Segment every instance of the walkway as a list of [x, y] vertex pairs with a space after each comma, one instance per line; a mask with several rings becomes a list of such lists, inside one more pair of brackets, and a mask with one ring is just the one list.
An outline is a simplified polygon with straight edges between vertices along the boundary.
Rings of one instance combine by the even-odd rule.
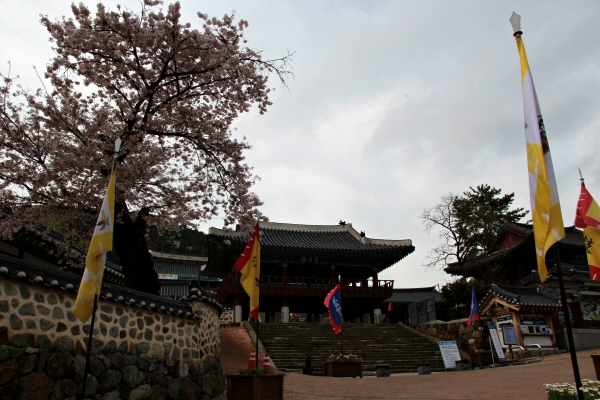
[[[388, 378], [365, 377], [361, 379], [345, 378], [315, 377], [298, 374], [288, 373], [284, 380], [285, 400], [301, 400], [392, 399], [431, 400], [435, 399], [446, 400], [491, 399], [497, 400], [532, 399], [547, 400], [544, 383], [574, 382], [570, 353], [543, 357], [541, 362], [524, 365], [457, 372], [435, 373], [430, 375], [404, 374], [393, 375]], [[249, 355], [253, 345], [243, 327], [221, 329], [223, 365], [226, 373], [236, 373], [238, 369], [247, 367]], [[581, 379], [595, 379], [595, 372], [590, 354], [600, 354], [600, 349], [577, 352]]]

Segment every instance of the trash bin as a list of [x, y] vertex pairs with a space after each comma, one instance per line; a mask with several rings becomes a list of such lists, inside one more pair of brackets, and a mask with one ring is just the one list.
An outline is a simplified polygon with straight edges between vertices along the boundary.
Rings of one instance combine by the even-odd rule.
[[432, 374], [431, 373], [431, 371], [430, 364], [419, 364], [417, 368], [418, 375]]
[[456, 366], [456, 370], [459, 371], [463, 371], [470, 370], [469, 360], [457, 360], [456, 362], [455, 360]]
[[590, 356], [592, 358], [597, 380], [600, 380], [600, 354], [594, 354]]
[[379, 377], [390, 377], [390, 374], [389, 365], [377, 365], [375, 366], [376, 370], [376, 376]]

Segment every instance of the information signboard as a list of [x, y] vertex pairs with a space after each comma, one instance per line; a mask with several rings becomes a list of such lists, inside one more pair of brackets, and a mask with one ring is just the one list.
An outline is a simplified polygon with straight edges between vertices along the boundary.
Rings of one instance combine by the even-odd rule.
[[497, 355], [497, 357], [501, 362], [505, 362], [506, 360], [502, 346], [498, 334], [495, 323], [492, 321], [487, 321], [489, 333], [495, 350]]
[[503, 340], [505, 345], [517, 345], [516, 335], [515, 333], [514, 326], [511, 324], [504, 324], [503, 326], [502, 324]]
[[496, 316], [496, 321], [499, 322], [508, 321], [512, 321], [512, 313], [509, 312], [509, 313], [500, 314]]
[[456, 341], [439, 341], [438, 344], [440, 351], [442, 357], [444, 362], [444, 367], [447, 369], [456, 369], [456, 361], [460, 361], [461, 357], [457, 346]]

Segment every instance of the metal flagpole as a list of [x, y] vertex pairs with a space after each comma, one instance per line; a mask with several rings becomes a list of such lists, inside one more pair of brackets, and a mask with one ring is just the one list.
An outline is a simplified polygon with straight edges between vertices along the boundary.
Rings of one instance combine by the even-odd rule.
[[[260, 312], [258, 312], [258, 314], [256, 322], [256, 362], [255, 367], [256, 365], [256, 370], [258, 369], [259, 361], [259, 328]], [[261, 215], [258, 211], [257, 218], [257, 225], [259, 225]], [[260, 295], [260, 274], [259, 277], [259, 281], [255, 283], [259, 288], [259, 297]], [[258, 239], [260, 244], [260, 226], [259, 228], [259, 234], [257, 238]]]
[[[343, 359], [344, 352], [343, 343], [343, 314], [341, 317], [341, 321], [342, 329], [340, 333], [341, 333], [341, 347], [342, 361]], [[340, 300], [341, 298], [341, 292], [342, 288], [341, 283], [341, 275], [338, 275], [338, 281], [340, 284]]]
[[86, 359], [84, 371], [84, 377], [82, 386], [81, 399], [84, 400], [85, 398], [86, 383], [90, 368], [89, 363], [91, 353], [91, 349], [93, 337], [94, 328], [96, 311], [97, 311], [98, 296], [97, 293], [94, 297], [92, 316], [88, 341]]

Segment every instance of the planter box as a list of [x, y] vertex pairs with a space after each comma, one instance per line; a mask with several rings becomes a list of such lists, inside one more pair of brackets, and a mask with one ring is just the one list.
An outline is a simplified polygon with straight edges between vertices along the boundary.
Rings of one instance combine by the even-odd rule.
[[481, 352], [479, 353], [471, 353], [470, 356], [471, 365], [473, 368], [477, 367], [481, 368], [486, 367], [493, 363], [492, 354], [491, 352]]
[[360, 376], [362, 379], [362, 362], [356, 361], [335, 361], [324, 363], [324, 375], [331, 377], [353, 377]]
[[277, 374], [275, 375], [227, 375], [227, 400], [283, 400], [283, 388], [284, 374]]

